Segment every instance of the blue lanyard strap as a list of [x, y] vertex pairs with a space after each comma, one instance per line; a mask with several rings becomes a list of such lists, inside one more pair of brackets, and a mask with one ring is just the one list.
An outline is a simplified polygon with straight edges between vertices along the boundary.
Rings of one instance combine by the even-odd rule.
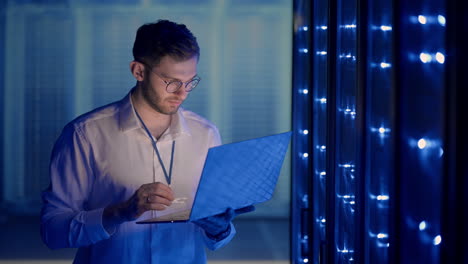
[[151, 133], [136, 110], [135, 108], [135, 112], [138, 118], [142, 124], [152, 143], [152, 145], [156, 153], [161, 166], [167, 182], [170, 186], [171, 182], [173, 164], [173, 160], [175, 147], [175, 139], [172, 143], [172, 147], [170, 163], [169, 172], [168, 174], [167, 171], [164, 165], [157, 147], [156, 142], [153, 137]]

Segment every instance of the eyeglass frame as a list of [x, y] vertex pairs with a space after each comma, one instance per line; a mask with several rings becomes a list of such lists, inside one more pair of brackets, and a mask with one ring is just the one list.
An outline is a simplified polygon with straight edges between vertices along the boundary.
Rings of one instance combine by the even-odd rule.
[[[151, 67], [146, 63], [138, 60], [134, 60], [144, 65], [145, 67], [149, 67], [147, 68], [158, 77], [166, 84], [166, 92], [171, 93], [176, 93], [184, 84], [184, 90], [187, 92], [192, 92], [198, 85], [201, 80], [201, 77], [197, 75], [194, 76], [191, 80], [187, 82], [177, 81], [168, 81], [164, 80], [162, 76], [161, 76], [157, 73], [153, 71], [152, 67]], [[172, 84], [178, 84], [178, 87], [173, 91], [169, 91], [169, 85], [171, 85]], [[192, 89], [187, 90], [187, 85], [195, 81], [196, 81], [196, 85], [191, 88]]]

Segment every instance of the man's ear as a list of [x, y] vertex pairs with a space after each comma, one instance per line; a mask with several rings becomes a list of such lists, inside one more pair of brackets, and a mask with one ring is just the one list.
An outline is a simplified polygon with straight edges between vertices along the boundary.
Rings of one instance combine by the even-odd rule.
[[139, 81], [143, 81], [145, 76], [145, 71], [143, 64], [136, 61], [132, 61], [130, 64], [130, 69], [132, 74], [138, 82]]

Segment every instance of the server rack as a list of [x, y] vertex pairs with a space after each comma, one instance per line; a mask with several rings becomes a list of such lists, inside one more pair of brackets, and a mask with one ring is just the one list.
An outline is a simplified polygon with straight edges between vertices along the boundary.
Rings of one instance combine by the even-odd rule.
[[292, 263], [451, 263], [468, 261], [461, 253], [467, 244], [464, 239], [467, 229], [462, 225], [468, 219], [464, 209], [468, 199], [462, 194], [467, 185], [465, 164], [467, 160], [465, 131], [462, 125], [466, 120], [461, 99], [466, 93], [466, 74], [462, 73], [466, 56], [463, 50], [466, 45], [466, 21], [462, 13], [467, 4], [455, 0], [441, 1], [314, 0], [310, 1], [294, 1], [293, 114], [294, 139], [293, 143], [292, 216]]

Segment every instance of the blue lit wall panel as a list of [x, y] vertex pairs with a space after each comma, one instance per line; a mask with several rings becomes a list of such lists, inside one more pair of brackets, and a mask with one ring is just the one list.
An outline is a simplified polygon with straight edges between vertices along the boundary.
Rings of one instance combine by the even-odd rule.
[[[295, 1], [294, 68], [293, 77], [294, 81], [293, 112], [297, 114], [292, 122], [295, 133], [293, 148], [294, 155], [293, 160], [293, 174], [301, 176], [293, 178], [292, 183], [293, 194], [292, 198], [293, 206], [292, 229], [293, 239], [299, 243], [293, 243], [292, 252], [292, 261], [300, 263], [321, 263], [325, 254], [323, 250], [326, 233], [326, 190], [327, 164], [326, 160], [327, 128], [327, 86], [328, 58], [327, 53], [328, 45], [328, 18], [327, 11], [328, 5], [327, 1], [316, 1], [312, 7], [309, 1]], [[314, 21], [308, 21], [313, 11]], [[312, 76], [308, 72], [313, 72]]]
[[[296, 237], [308, 237], [308, 241], [292, 239], [293, 246], [298, 243], [309, 243], [307, 255], [293, 259], [294, 263], [458, 263], [466, 246], [466, 213], [456, 212], [466, 208], [466, 197], [463, 192], [466, 181], [466, 152], [458, 142], [465, 142], [461, 121], [465, 115], [462, 100], [456, 96], [466, 90], [466, 71], [463, 58], [466, 37], [461, 4], [453, 0], [433, 1], [321, 0], [314, 0], [310, 6], [294, 6], [311, 9], [300, 14], [311, 14], [308, 19], [301, 15], [301, 24], [313, 29], [306, 43], [295, 36], [296, 45], [309, 52], [311, 67], [294, 57], [294, 84], [307, 81], [312, 99], [295, 105], [294, 121], [301, 124], [312, 117], [312, 127], [308, 132], [311, 138], [306, 145], [297, 146], [296, 160], [301, 159], [301, 153], [308, 153], [312, 162], [308, 174], [299, 175], [293, 172], [293, 183], [310, 183], [309, 193], [301, 193], [310, 203], [311, 217], [300, 218], [292, 214], [293, 224], [312, 226]], [[447, 3], [451, 8], [451, 13], [446, 12]], [[304, 115], [304, 110], [313, 112]]]

